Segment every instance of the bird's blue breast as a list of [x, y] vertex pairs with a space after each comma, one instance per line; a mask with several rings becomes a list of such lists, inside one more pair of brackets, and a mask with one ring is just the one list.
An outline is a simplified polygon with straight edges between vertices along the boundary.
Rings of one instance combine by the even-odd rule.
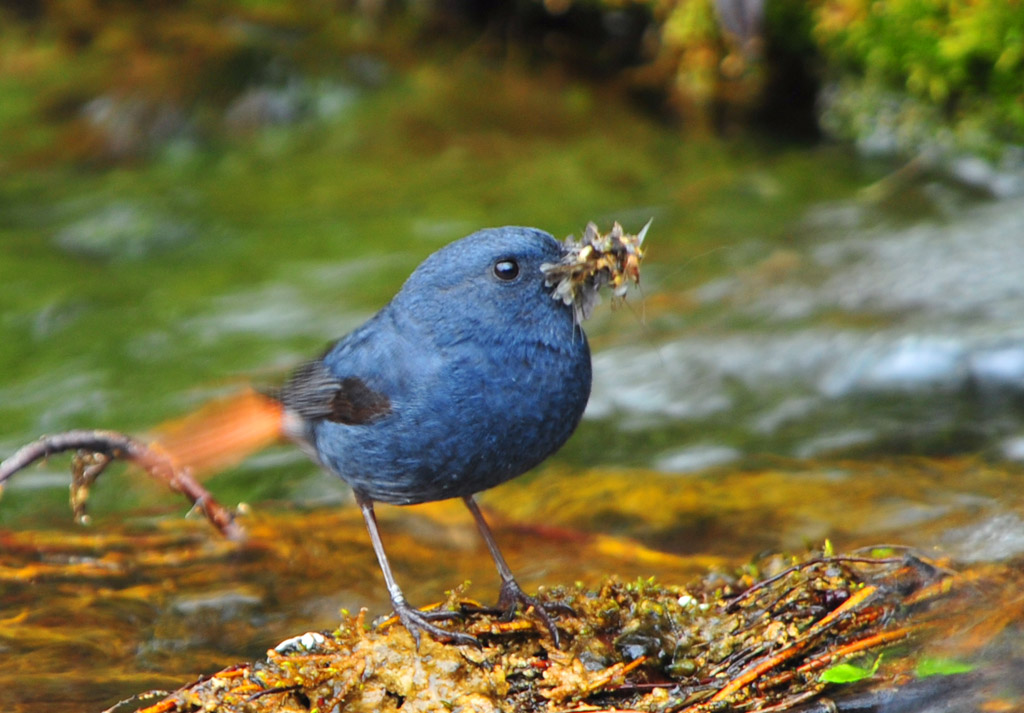
[[[369, 387], [390, 395], [392, 412], [372, 424], [351, 426], [322, 420], [314, 426], [315, 444], [323, 462], [363, 494], [380, 501], [407, 504], [468, 495], [500, 484], [529, 470], [561, 446], [577, 426], [589, 397], [592, 376], [589, 349], [584, 335], [579, 331], [559, 347], [528, 341], [511, 345], [460, 343], [457, 349], [426, 351], [414, 346], [416, 340], [394, 335], [359, 348], [359, 372]], [[338, 349], [336, 367], [345, 372], [356, 370], [344, 348]]]

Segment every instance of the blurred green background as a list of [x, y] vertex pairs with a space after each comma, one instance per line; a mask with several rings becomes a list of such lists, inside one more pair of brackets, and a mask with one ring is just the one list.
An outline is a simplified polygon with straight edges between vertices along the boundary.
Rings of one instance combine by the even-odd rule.
[[[42, 433], [97, 426], [139, 433], [249, 384], [269, 386], [383, 305], [419, 261], [438, 247], [482, 227], [519, 223], [577, 237], [589, 220], [635, 231], [653, 216], [642, 283], [623, 309], [600, 308], [587, 326], [595, 351], [595, 388], [588, 415], [570, 443], [534, 476], [483, 496], [486, 505], [517, 519], [622, 536], [672, 554], [724, 553], [732, 557], [834, 537], [858, 543], [884, 539], [939, 547], [968, 559], [1007, 559], [1024, 552], [1024, 521], [998, 493], [1010, 491], [1024, 451], [1024, 12], [1017, 0], [609, 1], [403, 2], [0, 0], [0, 456]], [[214, 636], [190, 648], [189, 610], [154, 601], [168, 647], [144, 665], [168, 672], [258, 654], [275, 639], [337, 616], [330, 583], [288, 609], [288, 593], [260, 590], [297, 584], [307, 574], [262, 564], [257, 573], [236, 572], [249, 599], [211, 597], [219, 615], [250, 627], [227, 647]], [[261, 454], [207, 483], [223, 504], [249, 502], [265, 509], [344, 503], [348, 491], [284, 445]], [[0, 502], [0, 531], [69, 530], [66, 461], [56, 458], [13, 479]], [[171, 495], [127, 470], [114, 470], [93, 489], [94, 532], [185, 510]], [[145, 686], [131, 677], [64, 690], [54, 674], [35, 697], [9, 690], [9, 709], [42, 710], [62, 696], [108, 702]], [[349, 518], [355, 558], [369, 569], [342, 601], [387, 607], [358, 518]], [[58, 673], [91, 658], [44, 638], [8, 646]], [[476, 571], [428, 572], [420, 561], [418, 576], [399, 575], [416, 602]], [[22, 601], [48, 602], [61, 588], [29, 588], [13, 568], [0, 618], [17, 616]], [[149, 636], [130, 613], [119, 612], [120, 637]], [[944, 458], [942, 467], [905, 469], [891, 458]], [[646, 567], [648, 559], [591, 563], [596, 577], [602, 567]], [[74, 607], [40, 625], [50, 633], [80, 610]], [[547, 581], [551, 572], [537, 564], [524, 581]]]
[[[977, 351], [1004, 348], [991, 338], [950, 336], [947, 280], [984, 283], [957, 313], [965, 328], [977, 328], [976, 307], [1014, 300], [1012, 272], [993, 284], [984, 271], [1015, 268], [1012, 251], [957, 278], [942, 273], [881, 275], [873, 286], [835, 271], [842, 261], [815, 253], [830, 239], [950, 219], [950, 206], [974, 210], [996, 196], [1008, 207], [1021, 190], [1023, 12], [1015, 2], [545, 2], [133, 2], [8, 0], [0, 5], [0, 424], [4, 453], [42, 432], [95, 425], [139, 432], [246, 383], [273, 385], [294, 365], [374, 312], [425, 254], [482, 226], [529, 223], [563, 236], [617, 220], [634, 230], [654, 217], [644, 291], [623, 314], [602, 310], [588, 329], [597, 349], [640, 344], [648, 357], [598, 359], [619, 389], [599, 378], [591, 418], [560, 458], [578, 465], [663, 463], [692, 442], [695, 466], [764, 453], [811, 454], [844, 444], [889, 452], [954, 452], [1013, 448], [1016, 396], [978, 401], [969, 394], [987, 375], [956, 377]], [[903, 386], [871, 388], [871, 362], [830, 373], [829, 364], [892, 326], [924, 342], [909, 358], [949, 362], [950, 375], [911, 372]], [[291, 497], [313, 468], [279, 453], [249, 465], [272, 473], [225, 475], [225, 500]], [[37, 472], [27, 507], [16, 485], [0, 515], [56, 513], [64, 481]], [[929, 249], [951, 257], [976, 250], [978, 217], [931, 239]], [[855, 416], [865, 402], [894, 427], [875, 432]], [[949, 398], [948, 375], [961, 418], [935, 420], [935, 403]], [[137, 504], [132, 489], [98, 497], [98, 508]], [[762, 374], [764, 348], [794, 368]], [[899, 263], [918, 267], [933, 257], [910, 246]], [[903, 359], [895, 331], [889, 349], [861, 360]], [[995, 366], [1017, 379], [1014, 345]], [[920, 298], [896, 293], [914, 280], [928, 282]], [[679, 356], [671, 351], [696, 339], [707, 348]], [[793, 282], [805, 300], [767, 289]], [[869, 274], [871, 248], [823, 248], [862, 254]], [[735, 355], [731, 364], [714, 355], [716, 348]], [[651, 386], [654, 371], [670, 384]]]

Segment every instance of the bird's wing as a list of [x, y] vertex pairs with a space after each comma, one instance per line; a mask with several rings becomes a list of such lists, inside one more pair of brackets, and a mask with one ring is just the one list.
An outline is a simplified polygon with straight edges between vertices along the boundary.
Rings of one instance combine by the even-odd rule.
[[392, 411], [388, 396], [372, 389], [361, 379], [352, 375], [343, 378], [335, 377], [321, 359], [304, 364], [294, 371], [279, 393], [279, 398], [287, 410], [308, 421], [323, 419], [349, 425], [362, 425], [374, 422]]

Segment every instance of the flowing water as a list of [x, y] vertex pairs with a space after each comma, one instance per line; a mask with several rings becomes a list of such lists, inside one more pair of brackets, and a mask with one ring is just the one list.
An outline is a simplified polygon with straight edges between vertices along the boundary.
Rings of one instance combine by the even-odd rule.
[[[294, 366], [374, 313], [431, 250], [483, 226], [529, 223], [561, 236], [617, 220], [633, 231], [653, 216], [642, 286], [620, 310], [603, 306], [587, 327], [595, 351], [595, 388], [589, 412], [572, 441], [537, 472], [483, 496], [511, 562], [527, 584], [595, 582], [608, 573], [683, 579], [712, 566], [733, 566], [766, 549], [793, 549], [831, 538], [840, 549], [893, 541], [974, 561], [1012, 559], [1024, 550], [1015, 463], [1024, 457], [1024, 263], [1020, 198], [989, 204], [929, 176], [909, 186], [877, 184], [891, 169], [836, 146], [779, 144], [767, 139], [692, 139], [591, 85], [515, 69], [485, 69], [464, 61], [393, 73], [376, 89], [327, 82], [306, 88], [322, 110], [293, 121], [257, 126], [214, 144], [176, 137], [146, 160], [98, 170], [63, 161], [16, 171], [0, 162], [0, 456], [43, 433], [89, 426], [140, 432], [248, 384], [274, 385]], [[202, 522], [183, 519], [185, 502], [131, 470], [112, 470], [93, 488], [89, 528], [69, 523], [66, 460], [59, 457], [15, 477], [0, 502], [0, 698], [6, 711], [98, 710], [143, 689], [179, 686], [200, 673], [256, 656], [292, 633], [332, 626], [341, 608], [386, 613], [388, 600], [347, 488], [283, 445], [207, 481], [221, 503], [249, 503], [247, 545], [228, 544]], [[468, 578], [473, 596], [490, 599], [495, 575], [464, 511], [450, 503], [381, 513], [387, 541], [410, 600], [426, 604]]]

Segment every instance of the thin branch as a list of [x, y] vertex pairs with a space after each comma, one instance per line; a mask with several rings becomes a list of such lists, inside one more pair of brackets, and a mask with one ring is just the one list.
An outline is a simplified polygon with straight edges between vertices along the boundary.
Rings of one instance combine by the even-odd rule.
[[900, 564], [906, 562], [905, 558], [900, 557], [878, 558], [850, 556], [841, 556], [820, 557], [796, 564], [772, 576], [758, 582], [741, 593], [727, 603], [724, 610], [730, 612], [734, 611], [742, 601], [754, 593], [771, 585], [794, 572], [818, 566], [823, 564], [844, 563], [858, 563], [874, 565]]
[[223, 535], [236, 541], [244, 537], [244, 531], [234, 520], [234, 515], [218, 503], [209, 492], [192, 477], [188, 468], [178, 467], [169, 456], [157, 447], [120, 432], [104, 430], [73, 430], [62, 433], [44, 436], [24, 446], [0, 464], [0, 487], [12, 476], [33, 463], [55, 454], [71, 451], [77, 452], [73, 467], [72, 504], [78, 518], [84, 514], [84, 497], [92, 483], [113, 459], [125, 460], [141, 467], [151, 476], [163, 482], [172, 490], [183, 494]]

